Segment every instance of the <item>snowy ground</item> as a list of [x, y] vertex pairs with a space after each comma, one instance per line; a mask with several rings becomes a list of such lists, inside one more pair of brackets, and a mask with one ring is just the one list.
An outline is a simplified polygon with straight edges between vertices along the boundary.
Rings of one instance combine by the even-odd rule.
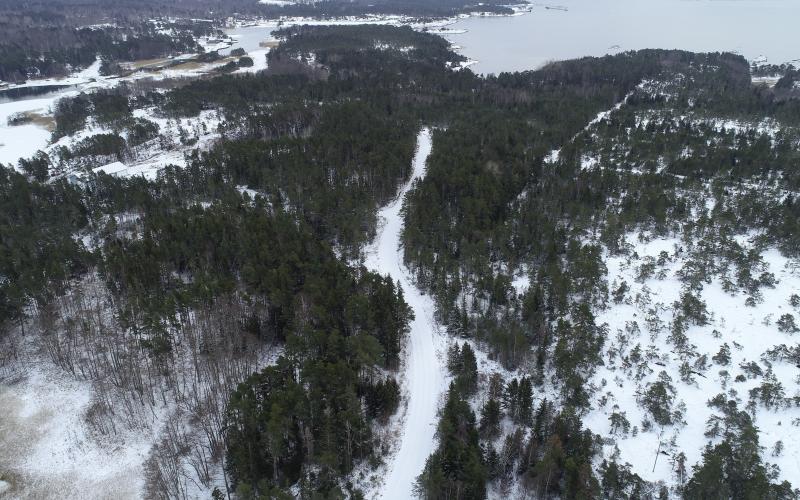
[[[116, 174], [123, 177], [143, 176], [149, 179], [154, 179], [159, 171], [170, 164], [181, 167], [186, 166], [185, 153], [194, 149], [207, 150], [219, 138], [218, 127], [223, 121], [219, 112], [211, 110], [205, 110], [195, 117], [175, 119], [168, 119], [158, 116], [157, 109], [152, 108], [134, 110], [134, 116], [138, 118], [144, 118], [157, 124], [160, 130], [160, 136], [133, 161], [128, 163], [125, 171]], [[191, 147], [183, 146], [180, 142], [181, 134], [195, 141]]]
[[[173, 392], [167, 392], [167, 405], [160, 401], [153, 406], [146, 404], [137, 409], [139, 416], [135, 428], [118, 422], [112, 432], [99, 432], [90, 423], [92, 413], [98, 402], [98, 391], [91, 381], [78, 380], [32, 351], [24, 354], [24, 369], [17, 381], [0, 381], [0, 406], [3, 410], [0, 426], [0, 498], [35, 500], [104, 500], [108, 499], [133, 500], [147, 497], [147, 481], [153, 478], [147, 471], [147, 464], [166, 435], [170, 426], [178, 426], [190, 447], [206, 446], [205, 435], [194, 419], [172, 400]], [[209, 463], [210, 484], [204, 485], [193, 467], [194, 449], [179, 448], [179, 452], [166, 464], [175, 466], [176, 484], [180, 484], [180, 498], [197, 499], [209, 498], [214, 487], [225, 490], [221, 461]], [[279, 351], [266, 350], [255, 370], [273, 362]]]
[[[213, 110], [203, 110], [196, 117], [168, 118], [161, 116], [158, 109], [154, 107], [134, 109], [133, 116], [138, 119], [144, 119], [156, 124], [159, 128], [158, 137], [131, 149], [130, 153], [121, 161], [108, 156], [104, 162], [92, 161], [91, 170], [95, 173], [101, 172], [118, 177], [136, 177], [141, 176], [151, 180], [155, 179], [159, 171], [169, 165], [186, 167], [186, 153], [195, 149], [208, 150], [221, 136], [218, 127], [224, 122], [220, 112]], [[85, 139], [98, 134], [109, 134], [115, 132], [90, 120], [86, 127], [75, 134], [61, 138], [57, 141], [41, 148], [45, 152], [52, 158], [58, 158], [58, 149], [64, 147], [71, 149]], [[71, 174], [84, 179], [89, 170], [68, 164], [59, 166], [59, 173]], [[124, 139], [128, 140], [128, 130], [122, 130], [117, 133]]]
[[[721, 413], [706, 403], [720, 393], [751, 415], [759, 433], [762, 461], [780, 468], [779, 478], [796, 483], [800, 473], [800, 440], [795, 429], [800, 425], [800, 367], [793, 355], [800, 329], [781, 327], [779, 322], [789, 314], [797, 321], [800, 314], [800, 266], [752, 234], [737, 234], [732, 241], [718, 235], [658, 238], [648, 234], [626, 234], [629, 247], [625, 255], [603, 255], [609, 292], [617, 291], [623, 282], [628, 288], [619, 301], [608, 298], [607, 307], [596, 310], [596, 325], [608, 327], [601, 362], [589, 382], [590, 410], [582, 419], [585, 426], [603, 439], [603, 458], [614, 458], [644, 479], [673, 486], [688, 478], [676, 475], [675, 459], [683, 452], [687, 471], [700, 462], [705, 445], [718, 442], [718, 438], [706, 434], [708, 419]], [[787, 128], [770, 120], [755, 122], [689, 115], [675, 119], [722, 133], [729, 131], [774, 136]], [[668, 377], [675, 391], [670, 410], [681, 415], [674, 424], [658, 425], [640, 395], [661, 377]], [[682, 315], [681, 295], [689, 290], [707, 307], [707, 324], [686, 323], [687, 346], [679, 348], [670, 336], [675, 319]], [[696, 219], [704, 215], [713, 221], [714, 201], [708, 189], [691, 194]], [[741, 261], [751, 261], [754, 281], [767, 280], [750, 290], [740, 285], [737, 275]], [[595, 129], [626, 104], [630, 94], [611, 110], [600, 113], [583, 131], [597, 138]], [[512, 285], [520, 295], [527, 289], [529, 271], [524, 269], [512, 276]], [[617, 155], [620, 143], [605, 144], [612, 164], [625, 165], [634, 161]], [[589, 148], [582, 159], [582, 168], [597, 168], [599, 156]], [[771, 403], [767, 404], [758, 396], [763, 387], [780, 387]], [[637, 116], [638, 122], [663, 120], [656, 111]], [[548, 386], [537, 390], [537, 398], [558, 399]], [[696, 284], [686, 278], [706, 266], [706, 276]], [[612, 425], [611, 416], [625, 416], [627, 429]], [[654, 82], [643, 82], [636, 90], [652, 92]], [[730, 348], [730, 361], [718, 356], [724, 344]], [[559, 161], [559, 150], [554, 150], [548, 161], [555, 166]], [[504, 494], [490, 490], [490, 498], [502, 498]], [[488, 373], [482, 363], [481, 373]]]
[[[130, 82], [143, 79], [162, 80], [169, 78], [197, 78], [213, 71], [228, 61], [224, 60], [211, 63], [181, 65], [156, 71], [139, 71], [125, 77], [103, 76], [99, 74], [99, 60], [94, 64], [85, 70], [63, 79], [33, 80], [20, 86], [29, 87], [49, 85], [71, 85], [72, 87], [36, 97], [0, 102], [0, 164], [15, 166], [20, 158], [31, 158], [38, 150], [45, 150], [50, 146], [51, 130], [39, 123], [30, 123], [16, 126], [8, 125], [9, 118], [18, 114], [25, 113], [51, 119], [56, 102], [63, 98], [73, 97], [82, 92], [91, 92], [98, 89], [112, 88], [122, 82]], [[152, 161], [137, 161], [129, 173], [133, 175], [138, 174], [151, 175], [160, 168], [170, 163], [179, 165], [183, 164], [183, 150], [189, 150], [194, 148], [181, 148], [182, 151], [154, 152]], [[238, 72], [253, 72], [266, 69], [266, 55], [268, 48], [250, 53], [254, 61], [254, 67], [240, 69]], [[215, 129], [217, 121], [206, 124]], [[178, 60], [187, 57], [183, 54], [172, 59]], [[145, 117], [153, 121], [154, 112]], [[85, 134], [80, 137], [65, 138], [66, 140], [84, 138]], [[198, 137], [202, 141], [209, 137]], [[100, 133], [109, 131], [94, 131]]]
[[15, 166], [20, 158], [28, 158], [47, 145], [51, 135], [50, 131], [39, 125], [31, 123], [17, 126], [9, 126], [8, 121], [9, 117], [18, 113], [34, 113], [46, 115], [50, 113], [50, 109], [57, 99], [53, 97], [45, 97], [35, 98], [4, 103], [0, 103], [0, 164]]
[[404, 360], [402, 384], [406, 392], [406, 406], [404, 415], [400, 418], [399, 445], [389, 460], [383, 487], [372, 494], [380, 498], [404, 500], [413, 497], [413, 483], [424, 467], [426, 459], [435, 449], [435, 436], [440, 400], [446, 388], [446, 371], [443, 363], [446, 347], [446, 339], [434, 322], [434, 304], [430, 297], [422, 294], [416, 287], [402, 262], [400, 242], [403, 220], [400, 212], [403, 200], [414, 180], [424, 175], [426, 160], [432, 149], [431, 130], [426, 128], [419, 132], [411, 179], [400, 191], [396, 200], [379, 212], [379, 219], [384, 223], [377, 238], [367, 250], [366, 267], [384, 275], [388, 274], [402, 285], [405, 300], [413, 309], [416, 318], [412, 322]]
[[[737, 402], [740, 410], [748, 409], [758, 429], [763, 461], [781, 468], [780, 478], [796, 483], [800, 473], [800, 439], [794, 429], [800, 424], [800, 411], [793, 399], [800, 394], [800, 370], [792, 361], [766, 356], [766, 352], [780, 346], [797, 346], [796, 333], [777, 326], [780, 318], [790, 313], [797, 320], [800, 310], [790, 304], [790, 296], [800, 293], [799, 264], [782, 256], [777, 250], [756, 245], [751, 235], [737, 235], [734, 242], [683, 240], [677, 237], [655, 238], [647, 234], [628, 234], [628, 255], [604, 255], [610, 292], [624, 283], [629, 287], [621, 301], [609, 299], [607, 308], [597, 312], [596, 324], [609, 327], [603, 351], [603, 362], [590, 381], [591, 409], [583, 424], [604, 439], [604, 457], [617, 456], [620, 463], [630, 463], [633, 471], [647, 481], [663, 481], [673, 486], [682, 479], [676, 476], [674, 457], [683, 452], [688, 470], [700, 461], [704, 447], [716, 439], [706, 436], [708, 418], [720, 413], [706, 403], [719, 394]], [[670, 338], [673, 321], [679, 316], [680, 295], [690, 289], [686, 275], [692, 273], [707, 258], [716, 267], [692, 294], [705, 304], [708, 314], [707, 324], [687, 324], [688, 350], [679, 349]], [[657, 425], [639, 397], [648, 386], [666, 374], [676, 390], [672, 410], [682, 413], [682, 421], [666, 426]], [[755, 276], [772, 273], [777, 281], [773, 285], [759, 286], [755, 294], [736, 285], [737, 265], [722, 258], [739, 244], [738, 254], [753, 252], [761, 257], [753, 270]], [[720, 118], [685, 116], [676, 121], [706, 126], [718, 132], [752, 132], [773, 137], [783, 128], [770, 119], [755, 123]], [[768, 408], [750, 392], [777, 382], [783, 390], [779, 401]], [[712, 220], [714, 204], [708, 192], [695, 194], [699, 218], [702, 212]], [[627, 97], [620, 105], [594, 119], [585, 130], [589, 132], [627, 102]], [[612, 428], [611, 416], [616, 413], [628, 419], [629, 429]], [[714, 359], [724, 344], [730, 348], [730, 361], [726, 363]], [[652, 111], [636, 118], [639, 123], [664, 119]], [[597, 157], [592, 154], [583, 156], [582, 168], [595, 168]], [[744, 368], [755, 362], [759, 376]], [[649, 90], [649, 82], [642, 82], [637, 90]], [[773, 452], [780, 440], [783, 452]], [[616, 158], [615, 162], [622, 165], [627, 161]]]
[[154, 426], [148, 432], [120, 428], [115, 435], [97, 435], [88, 428], [85, 418], [93, 403], [94, 391], [90, 382], [77, 381], [37, 356], [25, 353], [27, 371], [21, 381], [12, 384], [0, 383], [0, 408], [4, 408], [0, 424], [0, 477], [10, 483], [9, 494], [18, 499], [132, 499], [141, 498], [144, 482], [142, 466], [158, 433], [158, 421], [166, 412], [165, 408], [154, 408], [151, 414], [154, 420], [142, 423], [148, 427]]
[[[173, 333], [174, 342], [167, 377], [149, 364], [154, 358], [139, 350], [141, 336], [125, 334], [113, 320], [114, 311], [103, 309], [108, 293], [91, 277], [77, 285], [60, 304], [64, 318], [84, 317], [79, 339], [58, 319], [46, 336], [37, 320], [29, 320], [24, 336], [19, 329], [10, 330], [0, 346], [0, 498], [40, 500], [127, 499], [153, 498], [152, 491], [160, 491], [170, 498], [208, 499], [214, 487], [226, 490], [220, 450], [213, 445], [210, 435], [221, 436], [221, 423], [230, 390], [250, 374], [274, 362], [282, 351], [251, 337], [237, 337], [233, 344], [229, 342], [238, 327], [233, 315], [194, 313], [191, 320]], [[115, 368], [111, 360], [130, 360], [131, 366]], [[212, 346], [215, 356], [206, 356], [202, 346]], [[247, 342], [247, 354], [241, 354], [241, 342]], [[145, 382], [136, 389], [129, 381]], [[136, 216], [119, 217], [132, 223]]]
[[[606, 260], [610, 290], [624, 281], [631, 287], [622, 303], [614, 304], [597, 317], [597, 324], [607, 323], [610, 328], [604, 354], [605, 366], [599, 367], [591, 383], [596, 388], [593, 409], [583, 422], [592, 431], [610, 439], [605, 448], [606, 455], [613, 454], [615, 445], [619, 450], [621, 463], [629, 462], [642, 478], [653, 481], [675, 479], [669, 456], [655, 457], [659, 447], [668, 454], [686, 453], [688, 467], [699, 462], [703, 448], [709, 441], [704, 434], [708, 418], [716, 412], [705, 403], [720, 392], [739, 400], [742, 410], [750, 400], [749, 391], [769, 379], [768, 371], [783, 385], [786, 399], [799, 394], [797, 366], [787, 361], [767, 361], [763, 356], [766, 351], [782, 344], [796, 345], [797, 341], [791, 332], [781, 332], [776, 324], [781, 315], [798, 313], [789, 303], [790, 295], [800, 293], [800, 273], [795, 264], [773, 250], [763, 251], [764, 272], [772, 272], [778, 280], [775, 288], [762, 287], [763, 302], [746, 307], [747, 294], [738, 290], [725, 292], [718, 278], [705, 285], [699, 295], [706, 304], [710, 318], [707, 325], [689, 327], [686, 333], [697, 354], [691, 358], [707, 357], [708, 369], [697, 368], [690, 382], [682, 381], [679, 368], [685, 359], [667, 339], [676, 301], [684, 285], [676, 274], [689, 261], [685, 244], [676, 239], [660, 239], [641, 241], [631, 235], [628, 241], [634, 244], [633, 257], [614, 256]], [[753, 410], [765, 461], [780, 466], [782, 478], [795, 482], [800, 475], [800, 435], [794, 430], [800, 418], [800, 410], [787, 401], [769, 410], [759, 403]], [[655, 380], [662, 371], [669, 375], [676, 389], [675, 406], [685, 403], [685, 424], [661, 427], [656, 425], [648, 432], [642, 431], [642, 421], [650, 418], [637, 400], [636, 392]], [[611, 433], [609, 417], [614, 411], [624, 413], [632, 426], [629, 433]], [[723, 366], [712, 359], [724, 343], [731, 347], [731, 361]], [[756, 362], [765, 373], [763, 377], [748, 377], [740, 366], [746, 362]], [[641, 280], [641, 265], [656, 262], [656, 268], [652, 277]], [[643, 365], [632, 361], [631, 351], [638, 346], [642, 353]], [[778, 440], [783, 441], [784, 451], [776, 457], [771, 453]], [[663, 328], [654, 327], [653, 317], [658, 317]], [[736, 381], [738, 375], [745, 375], [744, 380]], [[753, 248], [743, 238], [745, 248]]]
[[53, 108], [59, 99], [77, 96], [82, 91], [90, 91], [97, 88], [109, 88], [115, 86], [119, 80], [99, 76], [99, 60], [88, 68], [69, 77], [62, 79], [33, 80], [19, 86], [30, 87], [52, 85], [71, 85], [72, 87], [36, 97], [0, 102], [0, 164], [9, 165], [16, 168], [19, 158], [31, 158], [38, 150], [43, 150], [48, 146], [51, 136], [51, 130], [41, 124], [31, 123], [14, 126], [8, 123], [9, 118], [18, 114], [33, 114], [43, 117], [52, 117]]
[[15, 167], [19, 158], [28, 158], [47, 146], [51, 135], [50, 130], [41, 124], [31, 123], [14, 126], [8, 124], [9, 117], [20, 114], [33, 114], [44, 117], [52, 116], [52, 108], [58, 99], [65, 97], [72, 97], [78, 94], [81, 88], [89, 88], [97, 85], [99, 81], [104, 80], [99, 74], [100, 59], [89, 67], [66, 78], [60, 78], [34, 80], [18, 85], [13, 85], [6, 88], [34, 87], [62, 85], [68, 85], [76, 87], [61, 90], [32, 98], [26, 98], [4, 102], [0, 102], [0, 164], [9, 164]]

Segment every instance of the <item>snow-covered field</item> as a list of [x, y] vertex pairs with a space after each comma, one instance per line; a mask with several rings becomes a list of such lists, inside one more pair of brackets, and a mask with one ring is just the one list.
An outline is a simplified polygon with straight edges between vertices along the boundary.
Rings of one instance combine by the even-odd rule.
[[47, 145], [51, 135], [47, 129], [39, 125], [31, 123], [17, 126], [8, 125], [8, 118], [18, 113], [31, 113], [50, 114], [50, 109], [57, 99], [56, 97], [42, 97], [40, 98], [23, 100], [4, 103], [0, 103], [0, 164], [15, 165], [20, 158], [28, 158]]
[[[159, 116], [156, 108], [136, 109], [133, 114], [138, 118], [144, 118], [157, 124], [160, 131], [160, 137], [156, 139], [138, 155], [136, 159], [125, 164], [126, 168], [114, 175], [123, 177], [142, 176], [149, 179], [154, 179], [159, 171], [170, 164], [181, 167], [186, 166], [185, 152], [198, 148], [202, 150], [208, 149], [219, 138], [218, 127], [223, 122], [219, 112], [211, 110], [205, 110], [195, 117], [175, 119], [167, 119]], [[190, 147], [183, 146], [180, 141], [181, 136], [189, 138], [195, 143]]]
[[413, 497], [413, 483], [424, 467], [426, 459], [435, 449], [435, 436], [440, 399], [446, 388], [446, 370], [444, 366], [444, 358], [446, 350], [446, 338], [434, 322], [434, 304], [430, 297], [422, 294], [403, 264], [400, 242], [403, 220], [400, 212], [404, 198], [415, 180], [424, 176], [426, 160], [432, 149], [431, 129], [426, 128], [419, 132], [411, 179], [400, 191], [396, 200], [379, 212], [379, 218], [383, 223], [377, 238], [367, 250], [366, 267], [384, 275], [389, 275], [401, 284], [406, 302], [412, 307], [415, 317], [411, 325], [403, 362], [402, 385], [405, 390], [405, 410], [399, 419], [398, 444], [389, 461], [382, 488], [372, 494], [378, 498], [402, 500]]
[[[33, 114], [46, 120], [51, 119], [55, 105], [58, 100], [75, 96], [82, 92], [91, 92], [96, 90], [113, 88], [120, 83], [147, 79], [156, 80], [190, 78], [198, 78], [213, 71], [228, 61], [224, 59], [216, 62], [183, 66], [169, 67], [155, 71], [138, 71], [124, 77], [104, 76], [99, 75], [100, 60], [86, 69], [66, 78], [60, 79], [32, 80], [24, 84], [10, 87], [36, 87], [51, 85], [69, 85], [70, 87], [37, 97], [0, 102], [0, 164], [16, 166], [19, 159], [32, 157], [37, 151], [57, 146], [50, 143], [51, 131], [41, 123], [28, 123], [21, 125], [9, 125], [9, 117], [20, 114]], [[131, 175], [142, 174], [152, 176], [156, 170], [168, 164], [183, 164], [183, 151], [169, 151], [167, 155], [162, 152], [153, 152], [154, 158], [150, 161], [137, 161], [127, 173]], [[254, 63], [252, 67], [239, 69], [236, 73], [248, 73], [266, 69], [266, 56], [269, 48], [253, 51], [249, 56], [253, 58]], [[205, 125], [214, 130], [218, 122], [211, 121]], [[154, 113], [148, 113], [147, 119], [158, 122]], [[179, 60], [195, 54], [175, 56], [172, 60]], [[74, 142], [79, 136], [65, 139]], [[233, 42], [225, 42], [223, 46], [228, 47]], [[187, 150], [192, 148], [181, 148]]]
[[9, 125], [9, 117], [20, 114], [34, 114], [38, 116], [47, 117], [52, 115], [52, 108], [56, 101], [64, 97], [72, 97], [78, 94], [81, 88], [92, 88], [99, 82], [105, 80], [99, 75], [100, 59], [89, 67], [66, 78], [58, 78], [34, 80], [18, 85], [13, 85], [6, 88], [36, 87], [66, 85], [75, 87], [57, 91], [37, 97], [0, 102], [0, 164], [9, 164], [15, 167], [19, 158], [28, 158], [47, 146], [51, 135], [49, 130], [41, 124], [31, 123], [20, 125]]
[[[154, 107], [134, 109], [133, 116], [138, 119], [143, 119], [158, 125], [158, 137], [132, 148], [130, 153], [121, 161], [110, 158], [105, 162], [90, 168], [95, 173], [101, 172], [118, 177], [143, 177], [153, 180], [159, 171], [169, 165], [186, 167], [186, 153], [195, 149], [205, 150], [210, 148], [221, 135], [218, 128], [223, 122], [220, 112], [213, 110], [203, 110], [196, 117], [180, 118], [166, 118], [160, 115], [159, 110]], [[52, 158], [58, 157], [58, 152], [61, 147], [73, 148], [83, 140], [98, 134], [110, 134], [116, 132], [91, 120], [85, 128], [76, 133], [40, 148]], [[71, 174], [83, 179], [88, 172], [84, 169], [66, 166], [64, 171], [50, 173], [67, 175]], [[124, 139], [128, 140], [128, 130], [117, 132]]]

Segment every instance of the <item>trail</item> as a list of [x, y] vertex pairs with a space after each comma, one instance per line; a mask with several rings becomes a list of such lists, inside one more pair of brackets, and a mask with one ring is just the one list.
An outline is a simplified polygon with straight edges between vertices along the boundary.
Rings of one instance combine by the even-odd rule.
[[388, 274], [401, 284], [406, 302], [413, 308], [415, 318], [412, 323], [406, 349], [402, 377], [408, 396], [407, 407], [398, 433], [399, 447], [388, 463], [386, 478], [379, 497], [388, 500], [405, 500], [413, 497], [413, 483], [424, 467], [426, 459], [434, 451], [438, 401], [445, 388], [446, 381], [443, 364], [438, 354], [444, 352], [445, 340], [435, 327], [433, 301], [416, 287], [403, 263], [400, 241], [403, 223], [400, 212], [404, 198], [415, 180], [424, 176], [426, 161], [432, 149], [432, 140], [430, 128], [422, 128], [417, 139], [417, 149], [413, 161], [413, 171], [408, 183], [403, 186], [395, 200], [379, 212], [378, 217], [384, 224], [375, 241], [368, 247], [365, 266], [384, 275]]

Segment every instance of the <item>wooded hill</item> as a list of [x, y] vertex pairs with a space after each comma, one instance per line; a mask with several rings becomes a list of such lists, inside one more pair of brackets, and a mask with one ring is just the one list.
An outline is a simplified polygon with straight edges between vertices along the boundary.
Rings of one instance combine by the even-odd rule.
[[[800, 115], [799, 102], [750, 85], [748, 64], [741, 56], [653, 50], [556, 63], [535, 71], [482, 78], [451, 67], [459, 59], [442, 39], [400, 27], [301, 27], [281, 33], [287, 39], [270, 54], [271, 71], [245, 76], [230, 75], [199, 81], [168, 92], [82, 96], [58, 105], [57, 134], [70, 134], [96, 118], [129, 129], [133, 107], [158, 106], [166, 116], [190, 116], [217, 109], [225, 116], [220, 141], [207, 152], [194, 152], [186, 169], [168, 168], [154, 181], [95, 176], [83, 187], [48, 178], [47, 171], [64, 159], [42, 157], [27, 163], [28, 176], [3, 170], [0, 269], [0, 303], [6, 328], [40, 329], [55, 296], [82, 291], [81, 280], [95, 275], [115, 319], [103, 331], [131, 339], [129, 356], [171, 370], [196, 315], [234, 319], [224, 349], [199, 349], [196, 359], [232, 359], [258, 345], [276, 345], [282, 354], [270, 367], [226, 377], [221, 414], [194, 405], [196, 419], [213, 429], [208, 463], [218, 463], [224, 454], [231, 484], [240, 498], [336, 498], [359, 495], [351, 473], [378, 464], [388, 447], [376, 431], [397, 408], [401, 390], [394, 378], [411, 314], [396, 284], [356, 265], [362, 247], [374, 235], [376, 209], [390, 200], [409, 174], [415, 134], [422, 123], [437, 127], [425, 178], [416, 184], [404, 207], [406, 262], [436, 301], [441, 322], [460, 341], [447, 360], [453, 379], [438, 428], [439, 445], [419, 479], [418, 491], [425, 498], [484, 498], [490, 489], [564, 498], [657, 498], [671, 492], [699, 499], [714, 489], [742, 499], [754, 488], [771, 498], [795, 498], [791, 485], [777, 481], [763, 466], [753, 422], [735, 403], [717, 402], [726, 431], [682, 484], [649, 484], [617, 460], [600, 460], [601, 439], [582, 425], [590, 400], [586, 384], [599, 363], [608, 332], [594, 320], [609, 298], [626, 294], [605, 284], [604, 251], [624, 252], [621, 235], [641, 227], [660, 234], [680, 229], [724, 240], [733, 226], [766, 228], [769, 239], [791, 256], [798, 252], [795, 194], [773, 199], [745, 189], [748, 183], [770, 178], [789, 191], [796, 188], [791, 166], [797, 161], [789, 135], [766, 144], [760, 136], [724, 134], [683, 120], [681, 112], [746, 119], [768, 117], [793, 126]], [[726, 202], [715, 220], [694, 220], [686, 198], [707, 181]], [[641, 403], [663, 423], [675, 416], [662, 403], [670, 401], [674, 383], [666, 378], [648, 386]], [[739, 269], [738, 279], [754, 293], [770, 280], [757, 274], [748, 254], [731, 246], [726, 258]], [[703, 305], [690, 293], [681, 302], [674, 342], [688, 349], [680, 325], [703, 321]], [[525, 369], [524, 377], [481, 376], [474, 345], [507, 370]], [[166, 451], [151, 460], [153, 492], [173, 488]], [[69, 152], [80, 157], [129, 147], [108, 137]], [[588, 133], [583, 129], [600, 113], [627, 99], [625, 107]], [[519, 296], [510, 284], [520, 267], [530, 272], [530, 286]], [[595, 152], [603, 168], [582, 168], [582, 157]], [[635, 113], [675, 117], [642, 125]], [[169, 377], [152, 376], [152, 386], [175, 390]], [[81, 335], [77, 328], [62, 333], [69, 346]], [[687, 282], [704, 278], [687, 272]], [[688, 143], [694, 154], [680, 155]]]

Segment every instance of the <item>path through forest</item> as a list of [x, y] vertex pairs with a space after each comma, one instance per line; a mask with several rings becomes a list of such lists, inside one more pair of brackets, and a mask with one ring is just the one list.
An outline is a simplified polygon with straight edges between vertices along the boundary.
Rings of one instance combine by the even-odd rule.
[[445, 390], [446, 379], [443, 361], [445, 339], [436, 328], [434, 321], [434, 304], [430, 297], [422, 294], [416, 286], [403, 263], [400, 241], [403, 222], [400, 212], [405, 195], [411, 188], [414, 180], [424, 176], [426, 161], [432, 149], [432, 137], [430, 128], [423, 128], [419, 133], [411, 178], [402, 188], [393, 202], [378, 213], [382, 226], [376, 239], [367, 249], [366, 266], [383, 275], [388, 274], [402, 286], [406, 302], [413, 308], [415, 318], [411, 324], [402, 373], [403, 382], [408, 398], [404, 417], [401, 422], [398, 437], [400, 441], [396, 452], [389, 460], [386, 479], [380, 492], [380, 497], [387, 500], [413, 498], [413, 483], [424, 467], [426, 459], [434, 451], [436, 425], [438, 421], [437, 410], [440, 396]]

